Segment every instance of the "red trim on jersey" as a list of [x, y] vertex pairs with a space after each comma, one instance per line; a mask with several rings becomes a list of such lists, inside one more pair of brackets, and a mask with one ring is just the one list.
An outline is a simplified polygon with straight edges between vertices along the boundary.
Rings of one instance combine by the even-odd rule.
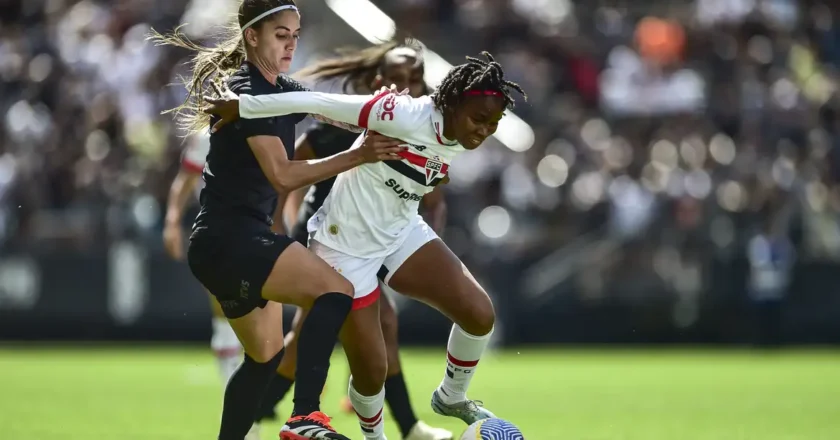
[[[409, 162], [415, 165], [420, 167], [425, 168], [429, 159], [425, 157], [416, 154], [409, 151], [403, 151], [397, 154]], [[441, 169], [439, 172], [444, 175], [448, 174], [448, 170], [449, 166], [441, 161], [437, 161], [442, 163]]]
[[360, 309], [365, 308], [374, 304], [378, 300], [381, 295], [381, 289], [378, 285], [371, 293], [363, 297], [359, 298], [354, 298], [352, 305], [352, 310], [356, 310]]
[[362, 128], [367, 129], [368, 127], [368, 122], [373, 106], [380, 100], [387, 95], [391, 93], [390, 91], [384, 91], [370, 100], [364, 104], [359, 114], [358, 124], [357, 125]]
[[203, 165], [199, 165], [191, 161], [187, 160], [182, 160], [181, 167], [185, 170], [191, 173], [197, 174], [201, 174], [203, 171]]
[[434, 124], [436, 139], [439, 144], [443, 145], [447, 145], [448, 144], [444, 143], [442, 138], [440, 134], [440, 124], [436, 121]]
[[436, 137], [437, 142], [442, 145], [449, 146], [453, 146], [458, 144], [458, 142], [457, 141], [453, 142], [444, 142], [444, 140], [442, 136], [442, 131], [440, 127], [441, 123], [436, 121], [435, 123], [434, 121], [434, 129]]
[[479, 362], [478, 360], [472, 361], [465, 361], [455, 358], [451, 353], [447, 352], [448, 361], [458, 367], [475, 367]]

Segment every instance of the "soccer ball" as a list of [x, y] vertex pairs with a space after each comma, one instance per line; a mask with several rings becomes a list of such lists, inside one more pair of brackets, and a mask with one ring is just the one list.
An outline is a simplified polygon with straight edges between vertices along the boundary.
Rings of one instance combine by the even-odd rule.
[[524, 437], [520, 429], [510, 422], [499, 418], [490, 418], [477, 421], [469, 426], [459, 439], [462, 440], [524, 440]]

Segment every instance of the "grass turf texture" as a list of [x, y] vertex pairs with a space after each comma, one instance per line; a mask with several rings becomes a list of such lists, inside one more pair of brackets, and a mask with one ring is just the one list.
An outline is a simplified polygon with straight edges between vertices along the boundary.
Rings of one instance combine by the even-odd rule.
[[[494, 413], [519, 425], [528, 440], [788, 440], [840, 440], [840, 352], [795, 351], [775, 353], [691, 351], [572, 351], [522, 348], [517, 351], [498, 352], [482, 361], [470, 395], [483, 400]], [[211, 353], [198, 348], [59, 348], [55, 349], [8, 347], [0, 349], [0, 438], [7, 440], [96, 440], [100, 439], [147, 440], [215, 439], [222, 390]], [[443, 352], [405, 350], [403, 359], [415, 407], [421, 419], [460, 433], [465, 428], [461, 422], [434, 415], [429, 408], [429, 396], [443, 374]], [[337, 351], [323, 404], [324, 409], [334, 417], [334, 426], [354, 439], [362, 439], [355, 417], [339, 413], [337, 403], [345, 391], [346, 364]], [[265, 426], [262, 439], [277, 439], [279, 422]], [[393, 420], [387, 418], [387, 434], [391, 440], [400, 439]], [[288, 400], [279, 408], [284, 417], [291, 407]]]

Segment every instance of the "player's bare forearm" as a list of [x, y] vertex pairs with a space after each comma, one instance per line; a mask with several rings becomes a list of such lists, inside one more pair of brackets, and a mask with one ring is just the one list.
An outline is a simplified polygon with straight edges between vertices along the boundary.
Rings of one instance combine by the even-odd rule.
[[272, 136], [255, 136], [248, 138], [249, 145], [265, 175], [279, 194], [287, 194], [299, 188], [313, 184], [331, 177], [362, 164], [364, 160], [363, 151], [359, 149], [353, 149], [329, 158], [300, 161], [289, 160], [282, 142], [279, 138]]
[[371, 134], [365, 137], [361, 145], [341, 153], [322, 159], [315, 159], [303, 161], [289, 160], [282, 142], [279, 138], [272, 136], [253, 136], [248, 138], [248, 143], [264, 174], [278, 193], [287, 194], [299, 188], [313, 184], [337, 175], [364, 163], [371, 163], [383, 160], [396, 160], [400, 159], [399, 153], [406, 150], [402, 145], [402, 141], [377, 134]]
[[347, 151], [322, 159], [315, 159], [304, 161], [291, 161], [287, 163], [285, 174], [286, 174], [284, 187], [291, 191], [317, 183], [360, 165], [364, 162], [362, 156], [357, 149]]

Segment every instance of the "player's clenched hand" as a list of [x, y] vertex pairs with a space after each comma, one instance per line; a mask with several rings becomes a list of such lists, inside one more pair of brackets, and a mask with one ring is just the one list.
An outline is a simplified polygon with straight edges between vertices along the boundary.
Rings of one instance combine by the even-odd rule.
[[206, 103], [210, 105], [203, 110], [208, 114], [219, 116], [220, 120], [213, 125], [211, 132], [215, 132], [225, 125], [240, 118], [239, 111], [239, 99], [237, 95], [226, 88], [221, 88], [215, 82], [211, 84], [219, 98], [205, 98]]
[[406, 151], [407, 147], [401, 146], [404, 142], [398, 139], [393, 138], [376, 133], [368, 132], [361, 146], [357, 149], [362, 158], [363, 163], [369, 163], [378, 162], [384, 160], [400, 160], [399, 152]]

